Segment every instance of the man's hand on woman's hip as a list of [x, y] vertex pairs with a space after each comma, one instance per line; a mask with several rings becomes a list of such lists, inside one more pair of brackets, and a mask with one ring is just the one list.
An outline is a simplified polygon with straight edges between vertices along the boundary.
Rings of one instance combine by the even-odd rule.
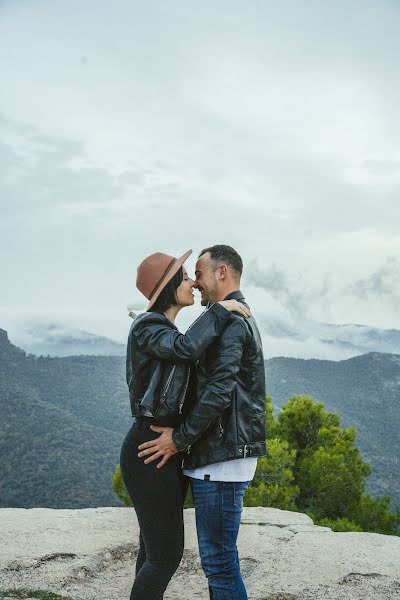
[[138, 447], [139, 450], [138, 457], [143, 458], [141, 457], [150, 456], [144, 460], [145, 465], [159, 458], [163, 459], [157, 464], [157, 468], [161, 468], [169, 459], [172, 456], [178, 452], [178, 451], [172, 439], [173, 428], [169, 427], [164, 427], [153, 425], [150, 426], [151, 430], [162, 434], [158, 438], [145, 442]]

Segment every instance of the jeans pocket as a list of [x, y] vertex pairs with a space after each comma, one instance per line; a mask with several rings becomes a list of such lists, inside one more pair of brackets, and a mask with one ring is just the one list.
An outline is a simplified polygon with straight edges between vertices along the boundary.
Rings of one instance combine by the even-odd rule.
[[249, 481], [244, 481], [246, 482], [236, 482], [233, 484], [234, 488], [234, 507], [240, 509], [244, 508], [243, 507], [243, 498], [246, 491], [250, 483]]

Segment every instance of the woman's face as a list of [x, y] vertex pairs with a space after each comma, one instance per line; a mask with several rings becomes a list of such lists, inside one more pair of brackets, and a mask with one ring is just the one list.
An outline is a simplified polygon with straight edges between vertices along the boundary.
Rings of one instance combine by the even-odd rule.
[[186, 270], [184, 266], [182, 266], [183, 272], [183, 280], [179, 286], [176, 291], [177, 305], [180, 306], [188, 306], [194, 304], [194, 296], [193, 291], [194, 281], [188, 275]]

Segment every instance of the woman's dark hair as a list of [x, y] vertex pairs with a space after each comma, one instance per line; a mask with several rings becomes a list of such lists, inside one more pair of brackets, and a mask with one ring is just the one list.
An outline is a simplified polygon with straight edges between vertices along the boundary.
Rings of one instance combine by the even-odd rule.
[[169, 308], [177, 304], [176, 291], [179, 286], [183, 280], [183, 268], [181, 267], [171, 280], [168, 282], [161, 292], [157, 299], [148, 312], [157, 312], [161, 313], [165, 312]]

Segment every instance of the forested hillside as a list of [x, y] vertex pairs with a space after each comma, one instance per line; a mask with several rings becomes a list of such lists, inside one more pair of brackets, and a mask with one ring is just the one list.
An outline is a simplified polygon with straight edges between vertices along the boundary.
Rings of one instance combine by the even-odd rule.
[[[120, 446], [131, 421], [125, 378], [125, 359], [117, 356], [78, 356], [59, 358], [49, 358], [27, 355], [9, 342], [5, 331], [0, 330], [0, 506], [31, 507], [84, 507], [120, 505], [111, 487], [111, 476], [119, 459]], [[367, 483], [367, 490], [374, 495], [390, 495], [394, 505], [400, 504], [400, 465], [398, 445], [398, 424], [400, 420], [400, 355], [371, 353], [340, 362], [276, 358], [266, 361], [267, 390], [277, 410], [294, 394], [306, 394], [324, 402], [327, 410], [341, 414], [343, 426], [354, 425], [358, 434], [356, 443], [364, 459], [372, 465], [373, 472]]]
[[54, 358], [28, 356], [8, 342], [4, 332], [0, 338], [0, 417], [2, 425], [0, 432], [1, 473], [0, 488], [0, 505], [19, 507], [89, 507], [119, 504], [111, 488], [110, 479], [119, 457], [119, 450], [124, 434], [128, 430], [131, 420], [128, 405], [124, 375], [124, 359], [116, 356], [104, 357], [87, 356]]
[[400, 461], [399, 438], [400, 408], [400, 355], [373, 352], [342, 361], [309, 360], [278, 357], [266, 361], [266, 372], [267, 388], [275, 407], [280, 408], [290, 396], [297, 394], [309, 395], [323, 402], [329, 411], [340, 414], [342, 426], [355, 426], [357, 433], [356, 445], [360, 448], [363, 458], [372, 466], [372, 473], [367, 482], [367, 490], [374, 495], [391, 495], [393, 505], [400, 504]]

